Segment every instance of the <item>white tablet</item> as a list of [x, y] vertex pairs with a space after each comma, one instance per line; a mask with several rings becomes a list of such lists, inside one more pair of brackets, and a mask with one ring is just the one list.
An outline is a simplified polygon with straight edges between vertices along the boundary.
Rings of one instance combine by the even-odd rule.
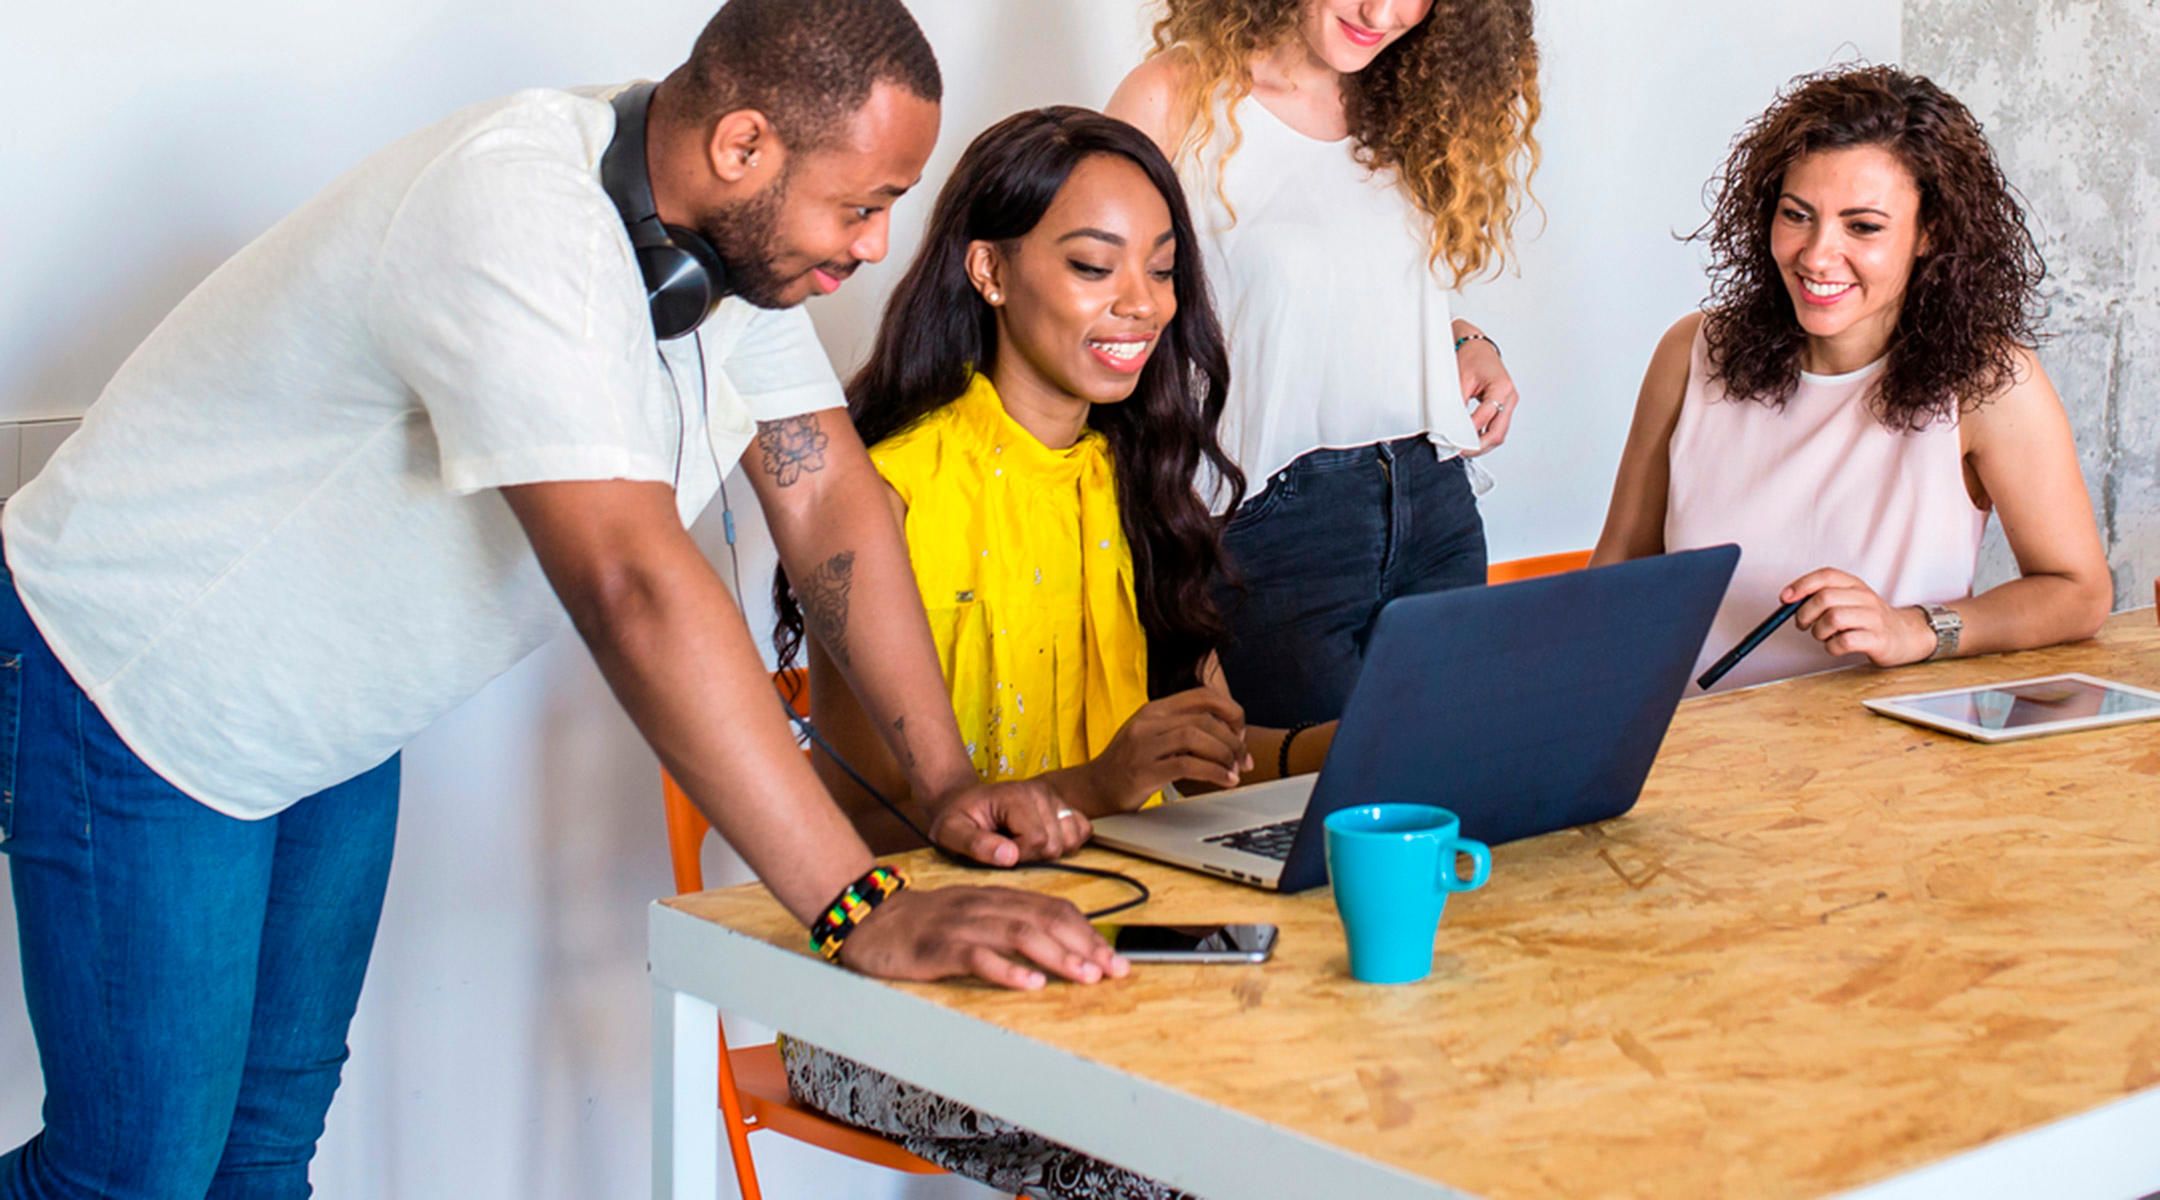
[[2160, 717], [2160, 693], [2074, 672], [2037, 678], [1864, 701], [1865, 706], [1876, 713], [1988, 743], [2115, 725]]

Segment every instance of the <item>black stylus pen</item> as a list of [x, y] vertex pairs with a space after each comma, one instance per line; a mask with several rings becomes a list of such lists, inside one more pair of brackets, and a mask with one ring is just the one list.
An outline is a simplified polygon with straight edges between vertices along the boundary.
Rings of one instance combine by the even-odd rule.
[[1698, 686], [1707, 690], [1732, 669], [1783, 623], [1793, 618], [1804, 601], [1796, 601], [1783, 605], [1751, 631], [1748, 635], [1697, 678]]

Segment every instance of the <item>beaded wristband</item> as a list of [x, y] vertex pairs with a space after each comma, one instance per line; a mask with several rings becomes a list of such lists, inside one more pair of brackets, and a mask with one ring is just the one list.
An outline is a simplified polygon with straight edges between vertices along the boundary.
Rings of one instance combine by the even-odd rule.
[[1472, 340], [1483, 341], [1492, 346], [1497, 356], [1501, 353], [1498, 344], [1482, 332], [1460, 335], [1454, 342], [1454, 350], [1459, 353], [1463, 346]]
[[845, 889], [811, 927], [809, 938], [811, 949], [827, 960], [837, 962], [840, 950], [846, 938], [872, 911], [892, 895], [907, 886], [906, 877], [886, 866], [876, 866]]
[[1297, 736], [1315, 726], [1315, 722], [1307, 721], [1298, 723], [1288, 730], [1279, 746], [1278, 755], [1278, 778], [1288, 778], [1290, 774], [1289, 766], [1291, 746]]

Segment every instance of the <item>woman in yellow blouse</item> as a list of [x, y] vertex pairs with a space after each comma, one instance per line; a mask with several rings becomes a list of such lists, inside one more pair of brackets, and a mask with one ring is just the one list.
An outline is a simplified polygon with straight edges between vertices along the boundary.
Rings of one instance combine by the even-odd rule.
[[[1228, 361], [1176, 175], [1155, 144], [1129, 125], [1077, 108], [1026, 111], [985, 132], [966, 152], [936, 204], [922, 250], [889, 303], [869, 362], [848, 387], [851, 413], [892, 493], [967, 748], [984, 779], [1045, 778], [1060, 804], [1051, 854], [1085, 842], [1089, 816], [1140, 806], [1175, 780], [1221, 786], [1318, 768], [1333, 727], [1286, 731], [1248, 729], [1214, 662], [1222, 625], [1208, 583], [1224, 566], [1217, 525], [1192, 483], [1203, 460], [1228, 483], [1233, 511], [1244, 481], [1216, 442]], [[898, 1139], [917, 1155], [1003, 1190], [1075, 1200], [1111, 1197], [1170, 1200], [1183, 1194], [791, 1038], [782, 1051], [795, 1097], [836, 1117]], [[829, 743], [881, 791], [905, 805], [905, 777], [841, 677], [849, 647], [810, 641], [812, 715]], [[821, 753], [813, 761], [874, 847], [885, 852], [919, 844]], [[784, 662], [803, 640], [801, 609], [831, 603], [845, 575], [776, 586]]]
[[[1062, 850], [1085, 842], [1088, 816], [1140, 807], [1175, 780], [1223, 786], [1317, 769], [1332, 730], [1248, 730], [1214, 663], [1223, 628], [1207, 584], [1224, 566], [1217, 525], [1192, 483], [1203, 460], [1234, 490], [1244, 483], [1216, 441], [1228, 362], [1176, 176], [1156, 147], [1127, 125], [1078, 108], [1024, 112], [989, 130], [971, 147], [940, 196], [921, 251], [889, 303], [870, 360], [848, 387], [851, 414], [892, 492], [961, 728], [978, 771], [986, 780], [1045, 777], [1061, 804]], [[906, 779], [836, 669], [847, 648], [810, 642], [813, 720], [840, 754], [897, 802]], [[822, 754], [817, 767], [877, 850], [905, 849], [917, 842]], [[834, 580], [778, 591], [783, 662], [802, 641], [800, 606], [823, 604]]]

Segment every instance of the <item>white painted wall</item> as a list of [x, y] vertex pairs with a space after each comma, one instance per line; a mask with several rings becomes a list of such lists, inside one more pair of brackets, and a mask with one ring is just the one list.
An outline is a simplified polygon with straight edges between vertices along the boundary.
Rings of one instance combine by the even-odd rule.
[[[400, 849], [383, 930], [315, 1180], [327, 1197], [578, 1197], [638, 1194], [645, 1178], [647, 1013], [642, 904], [668, 887], [652, 762], [578, 645], [550, 647], [422, 737], [409, 752]], [[680, 56], [709, 12], [702, 2], [490, 5], [480, 0], [210, 0], [190, 6], [109, 0], [17, 12], [0, 44], [8, 182], [0, 198], [0, 420], [79, 413], [158, 318], [225, 256], [370, 150], [463, 104], [523, 86], [659, 75]], [[1594, 538], [1641, 369], [1658, 333], [1702, 294], [1696, 251], [1671, 239], [1701, 219], [1701, 188], [1732, 134], [1787, 76], [1857, 54], [1884, 61], [1899, 53], [1898, 6], [1855, 0], [1769, 8], [1708, 0], [1546, 0], [1539, 21], [1547, 58], [1543, 234], [1532, 217], [1520, 275], [1472, 287], [1459, 306], [1502, 342], [1526, 398], [1512, 443], [1488, 462], [1502, 482], [1486, 503], [1496, 557], [1584, 546]], [[1052, 102], [1101, 103], [1144, 42], [1139, 0], [913, 0], [949, 76], [944, 135], [924, 189], [933, 191], [972, 133], [1017, 107]], [[0, 1147], [35, 1130], [41, 1089], [15, 978], [12, 906], [0, 899]], [[906, 1185], [761, 1138], [771, 1196], [978, 1196], [947, 1181]], [[927, 193], [902, 205], [893, 261], [812, 308], [836, 362], [851, 367], [928, 209]], [[761, 595], [772, 556], [754, 519], [744, 521], [744, 578]], [[740, 879], [739, 866], [717, 848], [707, 856], [715, 882]]]
[[1539, 5], [1546, 120], [1539, 127], [1545, 163], [1533, 186], [1547, 220], [1527, 215], [1520, 273], [1468, 287], [1457, 309], [1500, 340], [1524, 400], [1506, 446], [1486, 460], [1500, 484], [1483, 501], [1494, 559], [1590, 547], [1598, 534], [1641, 377], [1658, 337], [1706, 294], [1700, 249], [1673, 236], [1692, 232], [1707, 214], [1704, 188], [1742, 124], [1765, 107], [1788, 78], [1850, 60], [1893, 61], [1900, 55], [1899, 7], [1867, 0], [1825, 0], [1799, 5], [1727, 4], [1709, 0], [1549, 0]]

